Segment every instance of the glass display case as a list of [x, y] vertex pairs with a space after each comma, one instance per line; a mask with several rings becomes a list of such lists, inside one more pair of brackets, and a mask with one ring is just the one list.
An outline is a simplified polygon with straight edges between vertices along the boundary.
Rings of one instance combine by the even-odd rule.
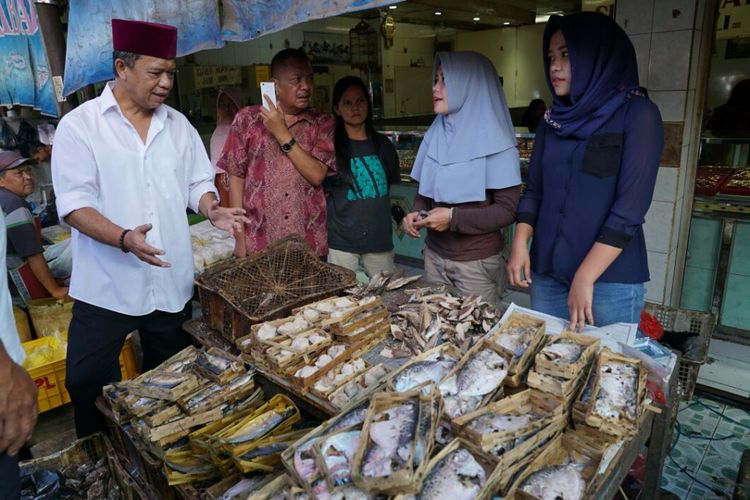
[[715, 336], [725, 340], [736, 341], [738, 337], [750, 340], [750, 138], [727, 138], [704, 136], [701, 140], [701, 148], [696, 176], [695, 191], [681, 299], [681, 308], [719, 313], [719, 327]]
[[[418, 150], [425, 133], [428, 127], [392, 127], [387, 130], [381, 130], [380, 132], [389, 138], [398, 151], [402, 182], [413, 182], [409, 174], [410, 174]], [[522, 178], [525, 180], [528, 169], [528, 165], [533, 147], [535, 134], [527, 132], [517, 132], [515, 134], [521, 160], [521, 166]]]

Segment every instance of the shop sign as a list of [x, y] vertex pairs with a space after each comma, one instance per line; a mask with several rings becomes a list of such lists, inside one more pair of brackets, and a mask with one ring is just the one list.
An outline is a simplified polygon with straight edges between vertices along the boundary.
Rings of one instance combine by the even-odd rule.
[[0, 106], [11, 106], [18, 105], [34, 107], [44, 114], [58, 117], [58, 110], [41, 32], [38, 26], [35, 8], [32, 0], [0, 0], [0, 90]]
[[750, 36], [750, 0], [720, 0], [719, 5], [719, 13], [717, 21], [716, 34], [716, 38], [725, 38], [746, 37]]
[[197, 89], [233, 85], [238, 85], [242, 83], [241, 69], [239, 67], [217, 66], [196, 66], [194, 69], [194, 78], [196, 91]]

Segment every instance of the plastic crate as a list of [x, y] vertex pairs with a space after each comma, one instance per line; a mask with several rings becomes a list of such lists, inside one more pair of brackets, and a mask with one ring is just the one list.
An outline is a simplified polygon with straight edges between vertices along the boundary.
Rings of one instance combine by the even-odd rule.
[[665, 331], [675, 331], [675, 325], [679, 323], [688, 325], [688, 329], [680, 328], [680, 330], [698, 334], [694, 341], [692, 352], [682, 355], [676, 367], [678, 379], [677, 393], [680, 399], [688, 401], [692, 398], [700, 368], [707, 358], [708, 346], [716, 325], [717, 319], [715, 315], [708, 312], [690, 311], [646, 302], [645, 311], [657, 318]]
[[[65, 387], [66, 369], [66, 359], [62, 359], [37, 367], [28, 370], [30, 376], [38, 388], [38, 408], [39, 414], [71, 402], [70, 396]], [[119, 359], [121, 374], [123, 380], [134, 378], [137, 374], [136, 360], [129, 335], [125, 341]], [[52, 336], [38, 339], [23, 343], [23, 347], [27, 353], [39, 346], [51, 342]]]

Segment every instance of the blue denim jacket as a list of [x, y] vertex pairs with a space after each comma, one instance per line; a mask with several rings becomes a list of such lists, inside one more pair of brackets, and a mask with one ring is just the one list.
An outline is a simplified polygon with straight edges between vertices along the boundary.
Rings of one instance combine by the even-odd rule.
[[537, 132], [526, 189], [519, 203], [517, 220], [534, 226], [531, 256], [533, 272], [552, 276], [569, 284], [581, 263], [596, 241], [622, 249], [622, 252], [598, 280], [603, 282], [642, 283], [649, 280], [647, 256], [642, 226], [652, 198], [664, 140], [662, 123], [658, 108], [645, 96], [633, 96], [594, 134], [587, 139], [561, 138], [544, 122]]

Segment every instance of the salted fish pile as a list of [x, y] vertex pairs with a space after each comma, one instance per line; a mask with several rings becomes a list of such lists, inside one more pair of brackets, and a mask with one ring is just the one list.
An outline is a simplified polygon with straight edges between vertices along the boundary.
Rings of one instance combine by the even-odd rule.
[[363, 284], [350, 288], [346, 292], [358, 298], [370, 295], [381, 295], [383, 292], [396, 290], [420, 279], [422, 275], [406, 276], [403, 270], [393, 272], [382, 271], [374, 275], [367, 284]]
[[459, 448], [447, 455], [431, 470], [424, 481], [417, 498], [426, 500], [435, 499], [471, 499], [477, 496], [486, 482], [487, 478], [485, 470], [476, 460], [472, 454], [463, 448]]
[[540, 500], [578, 500], [584, 498], [586, 484], [580, 472], [582, 467], [576, 464], [568, 464], [548, 467], [535, 472], [528, 477], [521, 486], [520, 490]]
[[541, 356], [549, 361], [564, 364], [571, 364], [577, 362], [587, 347], [568, 339], [559, 339], [546, 346], [540, 351], [539, 356]]
[[444, 286], [410, 289], [410, 296], [408, 302], [400, 306], [392, 316], [391, 334], [386, 347], [380, 354], [386, 357], [411, 357], [443, 343], [450, 342], [465, 351], [475, 345], [482, 336], [492, 328], [499, 318], [498, 310], [478, 296], [459, 296], [446, 291]]
[[593, 412], [604, 418], [615, 419], [624, 417], [630, 420], [636, 420], [637, 416], [639, 371], [636, 366], [618, 362], [607, 362], [602, 365], [599, 372], [598, 392], [593, 408]]
[[413, 458], [413, 448], [417, 427], [419, 412], [419, 402], [413, 399], [376, 414], [369, 427], [368, 442], [363, 458], [361, 468], [361, 476], [366, 477], [386, 477], [391, 475], [395, 472], [410, 466]]
[[438, 387], [444, 399], [444, 411], [451, 418], [456, 418], [479, 408], [485, 397], [495, 392], [502, 384], [508, 373], [508, 365], [506, 360], [494, 351], [488, 348], [467, 354], [468, 359], [458, 371], [444, 380]]
[[111, 474], [107, 465], [107, 458], [103, 457], [97, 461], [80, 464], [74, 464], [55, 469], [41, 469], [33, 471], [21, 469], [20, 474], [20, 496], [21, 500], [63, 498], [73, 500], [99, 499], [106, 500], [119, 500], [126, 497]]

